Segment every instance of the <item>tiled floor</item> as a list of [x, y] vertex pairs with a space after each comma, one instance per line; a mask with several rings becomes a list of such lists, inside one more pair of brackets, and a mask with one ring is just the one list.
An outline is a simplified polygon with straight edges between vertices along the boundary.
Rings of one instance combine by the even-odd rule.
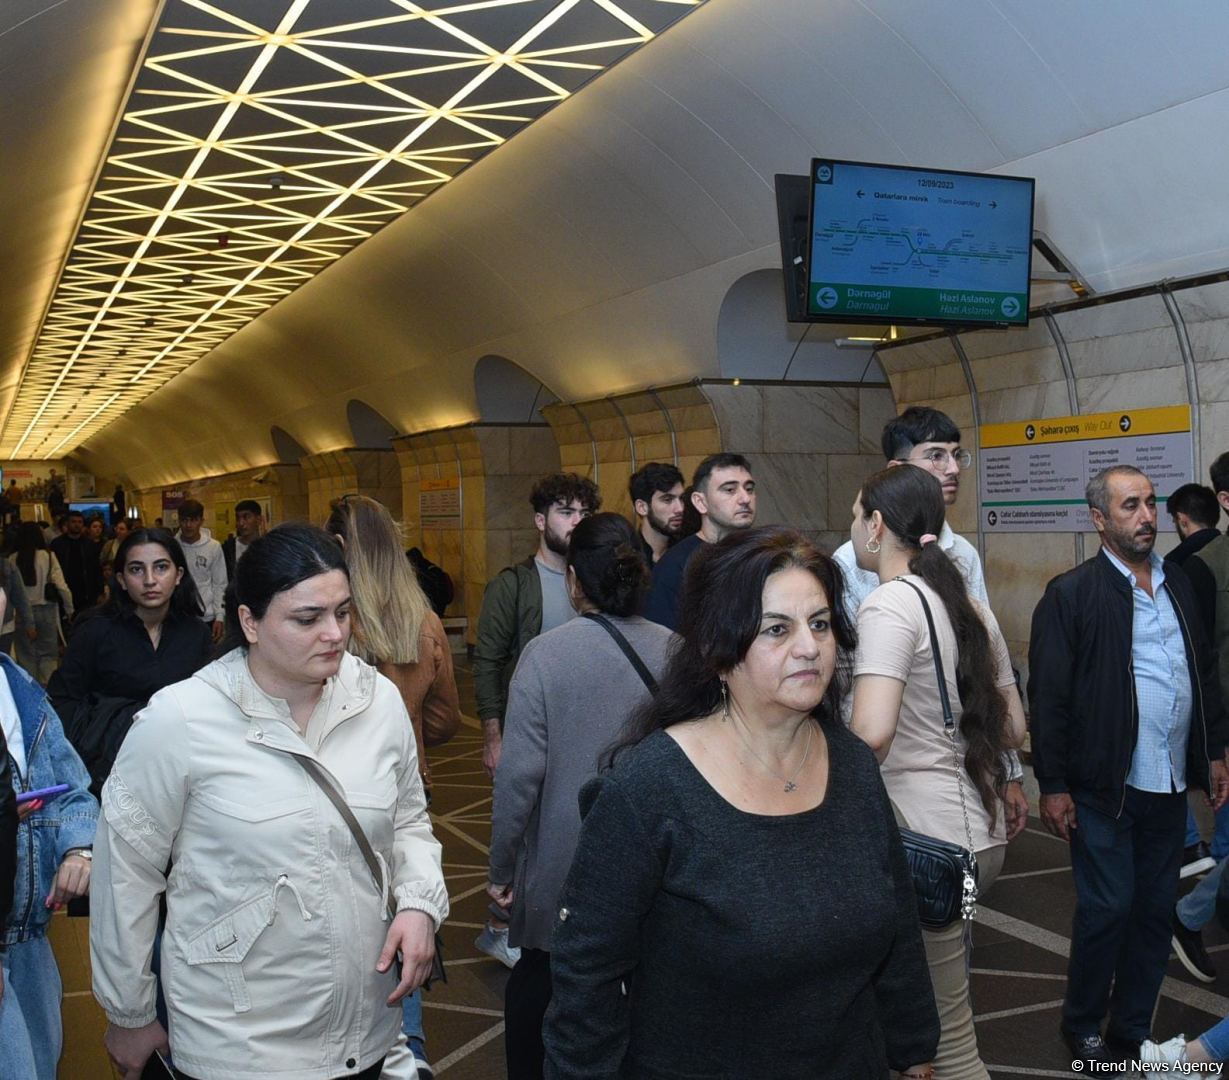
[[[1011, 847], [1002, 876], [981, 907], [975, 933], [972, 985], [981, 1054], [995, 1080], [1022, 1077], [1070, 1077], [1068, 1058], [1057, 1034], [1074, 898], [1066, 846], [1045, 833], [1035, 819]], [[485, 920], [486, 855], [490, 832], [490, 786], [480, 764], [481, 740], [471, 721], [449, 745], [429, 752], [434, 778], [433, 820], [443, 847], [453, 913], [443, 932], [450, 982], [426, 995], [425, 1013], [430, 1055], [438, 1073], [452, 1080], [504, 1080], [502, 1006], [506, 969], [475, 951], [472, 942]], [[53, 938], [64, 978], [66, 1047], [59, 1076], [65, 1080], [111, 1080], [112, 1074], [101, 1046], [103, 1020], [88, 990], [86, 921], [56, 917]], [[1172, 959], [1153, 1028], [1158, 1037], [1198, 1033], [1229, 1012], [1229, 936], [1218, 927], [1208, 927], [1205, 937], [1225, 973], [1211, 987], [1194, 982]], [[472, 712], [472, 682], [465, 670], [457, 671], [463, 706]]]

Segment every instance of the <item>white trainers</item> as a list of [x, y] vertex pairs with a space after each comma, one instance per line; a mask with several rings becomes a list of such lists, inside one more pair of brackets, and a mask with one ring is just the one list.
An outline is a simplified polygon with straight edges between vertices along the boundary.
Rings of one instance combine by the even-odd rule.
[[[1150, 1040], [1143, 1041], [1140, 1048], [1140, 1064], [1167, 1065], [1185, 1064], [1188, 1060], [1185, 1036], [1180, 1034], [1162, 1043], [1157, 1043]], [[1151, 1071], [1163, 1072], [1168, 1070], [1156, 1069]]]
[[514, 967], [521, 957], [521, 948], [510, 946], [508, 940], [509, 936], [507, 927], [498, 930], [487, 924], [475, 940], [475, 948], [503, 964], [510, 969]]

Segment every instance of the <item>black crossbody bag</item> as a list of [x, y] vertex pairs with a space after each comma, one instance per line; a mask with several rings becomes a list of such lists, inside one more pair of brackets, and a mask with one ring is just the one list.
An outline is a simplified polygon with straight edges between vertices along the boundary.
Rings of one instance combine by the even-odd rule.
[[920, 922], [925, 929], [943, 930], [960, 918], [969, 924], [975, 915], [978, 885], [978, 868], [969, 821], [954, 720], [931, 609], [922, 590], [906, 579], [898, 576], [899, 580], [914, 590], [921, 600], [928, 628], [943, 713], [943, 725], [952, 749], [968, 846], [967, 848], [904, 828], [899, 830], [914, 883]]
[[603, 615], [593, 612], [586, 612], [583, 617], [588, 619], [603, 627], [622, 651], [648, 689], [651, 695], [656, 696], [659, 686], [652, 674], [626, 638], [612, 622]]

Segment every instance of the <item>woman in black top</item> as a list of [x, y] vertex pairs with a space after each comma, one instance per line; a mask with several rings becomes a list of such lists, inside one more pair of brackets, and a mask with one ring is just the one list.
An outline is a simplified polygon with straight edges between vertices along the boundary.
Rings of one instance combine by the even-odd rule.
[[612, 770], [582, 791], [584, 822], [552, 937], [553, 998], [544, 1029], [549, 1077], [561, 1080], [720, 1078], [727, 1080], [886, 1080], [890, 1066], [913, 1080], [929, 1077], [939, 1032], [908, 867], [873, 754], [838, 719], [855, 634], [845, 617], [839, 569], [799, 534], [780, 528], [737, 532], [695, 554], [685, 581], [680, 629], [683, 640], [671, 656], [657, 696], [637, 714]]
[[71, 741], [90, 771], [94, 795], [98, 796], [135, 715], [161, 688], [189, 677], [208, 662], [213, 648], [209, 626], [201, 621], [201, 604], [180, 543], [165, 529], [137, 529], [127, 536], [116, 551], [112, 595], [107, 604], [79, 620], [61, 665], [48, 683], [48, 693]]

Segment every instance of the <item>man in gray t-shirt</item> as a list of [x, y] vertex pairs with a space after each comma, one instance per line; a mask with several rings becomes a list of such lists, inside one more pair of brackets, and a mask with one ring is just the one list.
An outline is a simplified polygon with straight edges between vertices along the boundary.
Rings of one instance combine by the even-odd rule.
[[545, 633], [570, 620], [576, 613], [572, 606], [566, 589], [565, 570], [560, 570], [546, 564], [538, 553], [534, 560], [542, 590], [542, 610], [541, 633]]

